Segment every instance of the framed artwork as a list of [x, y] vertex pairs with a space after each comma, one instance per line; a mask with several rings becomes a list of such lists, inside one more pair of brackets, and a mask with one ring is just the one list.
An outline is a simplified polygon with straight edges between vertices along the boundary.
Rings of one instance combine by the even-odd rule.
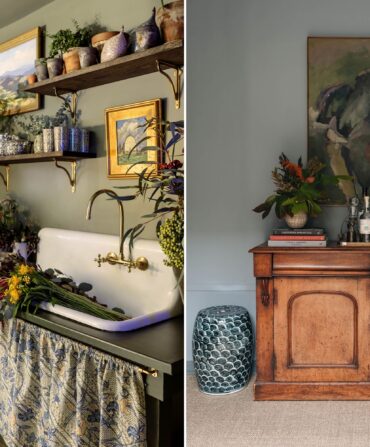
[[151, 146], [159, 146], [159, 137], [154, 128], [147, 129], [144, 127], [148, 119], [156, 118], [157, 122], [161, 122], [161, 99], [155, 99], [153, 100], [122, 106], [105, 109], [107, 157], [108, 178], [112, 179], [136, 177], [143, 169], [148, 168], [148, 162], [153, 162], [152, 168], [152, 172], [157, 173], [157, 164], [160, 160], [160, 156], [158, 151], [141, 151], [144, 147]]
[[27, 84], [26, 78], [35, 71], [34, 67], [35, 59], [41, 57], [41, 28], [37, 27], [21, 35], [0, 44], [0, 100], [8, 101], [7, 114], [12, 115], [37, 110], [40, 108], [40, 94], [24, 92], [22, 90]]
[[355, 182], [341, 181], [338, 189], [334, 186], [329, 190], [328, 204], [345, 204], [348, 198], [355, 195], [355, 184], [364, 190], [370, 186], [370, 38], [328, 37], [308, 37], [308, 158], [317, 157], [326, 165], [326, 173], [338, 175], [353, 175]]

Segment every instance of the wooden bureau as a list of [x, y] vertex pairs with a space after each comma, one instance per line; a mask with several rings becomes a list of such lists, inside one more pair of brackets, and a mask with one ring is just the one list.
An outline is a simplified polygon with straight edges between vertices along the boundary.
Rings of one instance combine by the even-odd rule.
[[254, 257], [254, 274], [256, 278], [256, 351], [257, 375], [254, 390], [255, 400], [370, 400], [370, 248], [351, 248], [339, 247], [334, 243], [325, 248], [282, 248], [268, 247], [264, 244], [250, 250]]

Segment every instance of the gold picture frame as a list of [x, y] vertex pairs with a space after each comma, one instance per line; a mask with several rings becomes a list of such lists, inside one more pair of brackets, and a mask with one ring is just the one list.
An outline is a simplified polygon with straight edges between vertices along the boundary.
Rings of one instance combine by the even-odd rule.
[[33, 93], [23, 92], [22, 88], [27, 85], [26, 75], [34, 73], [34, 64], [36, 59], [41, 57], [41, 38], [42, 32], [40, 27], [36, 27], [31, 30], [0, 44], [0, 99], [6, 99], [11, 101], [6, 111], [6, 115], [13, 115], [38, 110], [41, 106], [40, 95]]
[[[162, 159], [158, 150], [140, 152], [141, 149], [148, 146], [160, 146], [159, 135], [153, 127], [146, 129], [143, 127], [147, 121], [154, 118], [157, 123], [160, 123], [162, 119], [162, 110], [161, 99], [155, 99], [137, 103], [105, 109], [106, 138], [107, 152], [107, 174], [109, 179], [122, 179], [134, 178], [152, 163], [151, 172], [155, 175], [158, 171], [157, 163]], [[137, 145], [137, 146], [129, 156], [130, 150]]]

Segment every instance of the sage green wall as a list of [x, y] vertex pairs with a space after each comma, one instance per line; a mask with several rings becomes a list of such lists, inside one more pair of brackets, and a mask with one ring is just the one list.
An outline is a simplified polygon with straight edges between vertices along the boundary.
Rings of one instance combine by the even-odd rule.
[[[157, 73], [86, 90], [80, 96], [79, 107], [82, 111], [81, 120], [82, 125], [93, 129], [96, 134], [98, 159], [83, 161], [78, 169], [77, 192], [72, 194], [65, 174], [50, 163], [11, 166], [11, 186], [10, 195], [18, 200], [22, 204], [31, 209], [32, 213], [43, 227], [47, 226], [112, 234], [118, 234], [118, 206], [102, 197], [98, 198], [94, 208], [92, 222], [85, 221], [85, 213], [88, 200], [92, 193], [98, 189], [130, 184], [128, 180], [108, 180], [106, 173], [106, 159], [104, 117], [104, 109], [109, 107], [123, 105], [155, 98], [164, 98], [164, 116], [169, 120], [177, 120], [183, 118], [183, 108], [176, 112], [168, 81]], [[160, 5], [160, 0], [56, 0], [0, 30], [0, 41], [7, 40], [35, 27], [46, 25], [47, 33], [54, 33], [60, 29], [72, 26], [71, 19], [75, 18], [81, 24], [90, 23], [97, 17], [101, 23], [111, 30], [119, 30], [123, 24], [126, 31], [150, 18], [152, 7]], [[127, 228], [132, 226], [138, 221], [140, 216], [150, 210], [150, 206], [141, 199], [125, 204]], [[45, 109], [37, 112], [53, 115], [61, 103], [57, 98], [45, 97]], [[144, 233], [145, 238], [154, 238], [154, 227]], [[0, 198], [5, 197], [4, 188], [0, 187]]]
[[[191, 179], [188, 184], [187, 255], [187, 355], [191, 361], [191, 337], [195, 316], [199, 309], [217, 304], [240, 304], [248, 308], [254, 320], [255, 314], [255, 288], [251, 256], [248, 249], [266, 240], [271, 228], [278, 223], [272, 214], [264, 221], [251, 210], [270, 194], [273, 188], [270, 173], [282, 151], [295, 160], [302, 154], [305, 158], [307, 146], [306, 107], [306, 40], [308, 35], [352, 36], [369, 36], [370, 3], [366, 0], [217, 0], [210, 1], [187, 0], [187, 51], [188, 55], [187, 100], [189, 113], [187, 119], [188, 171]], [[336, 238], [346, 212], [345, 207], [328, 207], [315, 223], [326, 227], [332, 240]]]

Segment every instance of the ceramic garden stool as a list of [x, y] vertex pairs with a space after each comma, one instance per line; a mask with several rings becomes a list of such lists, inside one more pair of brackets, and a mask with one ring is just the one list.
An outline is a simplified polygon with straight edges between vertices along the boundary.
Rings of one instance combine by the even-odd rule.
[[215, 395], [230, 393], [243, 389], [248, 383], [251, 373], [253, 357], [253, 334], [251, 320], [248, 312], [244, 307], [231, 305], [209, 307], [198, 312], [195, 323], [193, 334], [193, 357], [195, 372], [200, 390], [205, 393]]

